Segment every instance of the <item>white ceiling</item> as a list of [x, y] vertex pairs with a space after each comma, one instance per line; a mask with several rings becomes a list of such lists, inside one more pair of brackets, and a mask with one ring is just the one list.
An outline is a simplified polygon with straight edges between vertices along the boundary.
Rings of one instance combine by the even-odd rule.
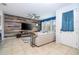
[[2, 8], [4, 12], [4, 13], [14, 15], [23, 17], [27, 17], [27, 14], [31, 13], [35, 13], [40, 16], [41, 16], [40, 19], [49, 18], [47, 17], [55, 16], [56, 10], [67, 5], [70, 5], [67, 3], [5, 3], [8, 5], [4, 6], [2, 4]]

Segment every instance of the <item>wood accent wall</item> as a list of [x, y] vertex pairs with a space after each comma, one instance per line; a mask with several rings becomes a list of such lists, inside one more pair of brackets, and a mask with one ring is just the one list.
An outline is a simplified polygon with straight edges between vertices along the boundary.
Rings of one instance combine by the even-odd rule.
[[15, 34], [19, 33], [14, 31], [17, 30], [21, 30], [21, 23], [28, 23], [34, 25], [37, 23], [38, 23], [38, 21], [33, 19], [21, 17], [12, 15], [4, 14], [4, 36], [7, 37], [12, 37], [17, 35]]

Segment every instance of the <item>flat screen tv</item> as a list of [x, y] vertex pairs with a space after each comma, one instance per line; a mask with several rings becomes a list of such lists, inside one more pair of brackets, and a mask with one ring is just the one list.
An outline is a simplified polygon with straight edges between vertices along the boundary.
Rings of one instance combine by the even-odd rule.
[[32, 30], [32, 25], [30, 24], [22, 23], [21, 26], [21, 30]]

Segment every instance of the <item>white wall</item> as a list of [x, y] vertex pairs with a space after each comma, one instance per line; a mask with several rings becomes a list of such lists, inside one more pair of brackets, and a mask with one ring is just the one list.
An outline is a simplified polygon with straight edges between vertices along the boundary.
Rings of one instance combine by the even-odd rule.
[[[78, 13], [79, 13], [77, 9], [79, 5], [79, 4], [71, 4], [71, 5], [61, 8], [60, 9], [56, 11], [56, 42], [59, 43], [60, 43], [70, 46], [77, 48], [78, 48], [78, 40], [79, 30], [79, 26], [78, 28], [79, 24], [79, 18], [77, 14], [77, 11]], [[65, 32], [61, 31], [62, 21], [62, 13], [72, 10], [74, 11], [74, 32]]]
[[0, 9], [0, 18], [1, 16], [0, 21], [0, 32], [2, 35], [2, 41], [4, 38], [4, 21], [3, 17], [3, 13]]

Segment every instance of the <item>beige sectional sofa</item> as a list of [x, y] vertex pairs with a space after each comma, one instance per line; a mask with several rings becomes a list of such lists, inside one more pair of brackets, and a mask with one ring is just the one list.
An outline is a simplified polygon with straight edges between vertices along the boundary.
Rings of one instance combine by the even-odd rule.
[[35, 41], [35, 44], [38, 46], [44, 45], [51, 42], [55, 41], [55, 33], [51, 32], [41, 33], [43, 32], [38, 32], [36, 33], [37, 37]]

